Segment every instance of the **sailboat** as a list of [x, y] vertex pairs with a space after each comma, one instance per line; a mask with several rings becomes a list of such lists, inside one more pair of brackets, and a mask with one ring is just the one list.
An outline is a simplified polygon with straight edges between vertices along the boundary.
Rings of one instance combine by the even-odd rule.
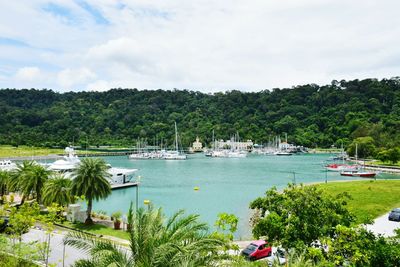
[[[342, 176], [360, 177], [367, 178], [372, 178], [376, 176], [376, 172], [365, 171], [364, 167], [363, 170], [359, 170], [359, 169], [347, 171], [343, 171], [339, 174]], [[356, 142], [356, 149], [355, 154], [356, 158], [356, 162], [358, 165], [358, 147]]]
[[169, 151], [164, 152], [163, 157], [166, 160], [185, 160], [187, 159], [187, 155], [179, 150], [178, 141], [178, 136], [177, 125], [175, 121], [175, 150]]
[[247, 157], [248, 152], [243, 149], [240, 148], [239, 141], [239, 135], [238, 133], [231, 138], [230, 149], [221, 149], [223, 150], [218, 149], [216, 150], [214, 144], [214, 148], [209, 155], [209, 156], [213, 157], [224, 158], [243, 158]]
[[[278, 149], [278, 150], [273, 153], [274, 155], [281, 156], [291, 156], [292, 154], [292, 153], [288, 151], [287, 147], [283, 148], [281, 145], [281, 140], [279, 136]], [[287, 133], [285, 133], [286, 138], [285, 139], [285, 143], [283, 144], [287, 145], [288, 144], [287, 139]]]

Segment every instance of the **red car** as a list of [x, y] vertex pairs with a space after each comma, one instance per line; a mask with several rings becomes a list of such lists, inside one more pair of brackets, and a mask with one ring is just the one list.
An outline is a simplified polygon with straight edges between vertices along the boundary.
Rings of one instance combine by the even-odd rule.
[[258, 241], [254, 241], [250, 244], [243, 250], [242, 250], [241, 254], [250, 260], [257, 260], [266, 257], [270, 256], [272, 251], [272, 247], [268, 246], [267, 242], [263, 240], [256, 240]]

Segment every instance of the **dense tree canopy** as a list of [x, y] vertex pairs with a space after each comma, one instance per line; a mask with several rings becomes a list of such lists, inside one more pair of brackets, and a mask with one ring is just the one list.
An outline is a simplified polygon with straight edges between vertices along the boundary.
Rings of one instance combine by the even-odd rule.
[[79, 92], [57, 93], [50, 90], [20, 89], [0, 89], [0, 143], [52, 146], [56, 145], [64, 146], [73, 141], [77, 144], [89, 143], [93, 145], [116, 144], [133, 145], [138, 138], [144, 138], [151, 144], [163, 140], [164, 144], [172, 145], [174, 132], [173, 122], [177, 121], [183, 145], [188, 147], [197, 135], [204, 141], [209, 144], [214, 128], [216, 137], [225, 139], [238, 132], [241, 138], [248, 139], [261, 143], [278, 134], [288, 133], [290, 142], [310, 147], [319, 146], [328, 147], [334, 144], [340, 146], [342, 142], [346, 145], [356, 138], [370, 136], [373, 140], [376, 147], [389, 147], [400, 144], [400, 137], [397, 133], [400, 129], [400, 78], [378, 80], [374, 79], [333, 82], [329, 85], [321, 86], [311, 84], [294, 87], [290, 89], [276, 89], [257, 92], [242, 92], [234, 90], [223, 93], [208, 94], [184, 90], [180, 91], [123, 89], [115, 89], [104, 92]]
[[289, 248], [294, 247], [302, 249], [319, 239], [334, 236], [334, 230], [337, 225], [342, 225], [349, 226], [354, 220], [354, 216], [349, 212], [345, 206], [348, 195], [344, 193], [333, 197], [325, 194], [323, 190], [313, 186], [297, 186], [291, 184], [280, 193], [274, 187], [266, 192], [264, 197], [259, 197], [250, 204], [250, 208], [258, 210], [261, 214], [255, 215], [253, 233], [257, 238], [264, 237], [270, 242], [277, 242], [285, 248]]

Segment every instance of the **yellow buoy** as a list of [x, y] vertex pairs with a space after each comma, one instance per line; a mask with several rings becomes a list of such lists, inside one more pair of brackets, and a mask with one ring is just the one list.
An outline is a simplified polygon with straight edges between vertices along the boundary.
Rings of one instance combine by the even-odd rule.
[[150, 200], [144, 200], [144, 204], [146, 205], [150, 204]]
[[199, 189], [199, 187], [197, 186], [193, 188], [195, 189], [193, 190], [198, 191]]

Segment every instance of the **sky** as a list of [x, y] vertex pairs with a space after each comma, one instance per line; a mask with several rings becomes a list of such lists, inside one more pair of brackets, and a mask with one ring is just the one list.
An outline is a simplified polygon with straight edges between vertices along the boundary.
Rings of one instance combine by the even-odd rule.
[[307, 83], [328, 84], [333, 80], [375, 78], [390, 78], [400, 75], [400, 0], [254, 0], [250, 1], [228, 0], [58, 0], [22, 0], [14, 1], [0, 0], [0, 84], [0, 88], [46, 88], [61, 92], [70, 91], [103, 91], [112, 88], [167, 89], [186, 89], [207, 92], [232, 90], [253, 91], [294, 86]]

